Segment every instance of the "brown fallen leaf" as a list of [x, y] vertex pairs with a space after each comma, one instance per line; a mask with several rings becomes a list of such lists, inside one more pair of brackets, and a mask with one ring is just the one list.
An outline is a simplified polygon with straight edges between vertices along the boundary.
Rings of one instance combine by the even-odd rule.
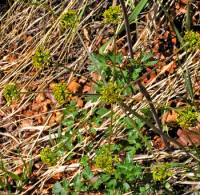
[[180, 129], [177, 131], [177, 135], [180, 137], [176, 140], [184, 146], [190, 146], [194, 144], [194, 145], [199, 146], [200, 146], [200, 124], [199, 124], [195, 127], [194, 127], [187, 129]]
[[83, 100], [77, 96], [73, 97], [72, 96], [72, 100], [74, 100], [79, 108], [82, 108], [84, 104]]
[[90, 83], [86, 83], [88, 84], [84, 85], [82, 93], [83, 92], [84, 93], [91, 92], [92, 88]]
[[153, 139], [153, 144], [156, 149], [160, 149], [161, 150], [165, 148], [166, 146], [163, 140], [160, 136], [155, 136]]
[[70, 92], [74, 93], [78, 92], [79, 88], [80, 88], [80, 84], [78, 83], [74, 80], [70, 82], [68, 86], [69, 87], [67, 87]]
[[33, 119], [26, 119], [21, 121], [21, 126], [22, 128], [32, 126], [33, 124]]
[[57, 181], [62, 179], [64, 176], [65, 175], [61, 172], [57, 172], [59, 173], [55, 173], [52, 177], [53, 179]]
[[40, 103], [44, 101], [45, 100], [45, 96], [44, 93], [40, 93], [36, 96], [35, 101], [38, 103]]
[[21, 167], [17, 167], [15, 171], [14, 170], [14, 174], [19, 175], [21, 175], [23, 172], [23, 168]]
[[97, 81], [99, 81], [101, 79], [101, 75], [100, 75], [96, 72], [92, 72], [91, 74], [92, 80]]
[[172, 123], [177, 121], [178, 114], [174, 111], [173, 110], [171, 111], [165, 112], [162, 116], [162, 118], [161, 119], [163, 124], [168, 123]]

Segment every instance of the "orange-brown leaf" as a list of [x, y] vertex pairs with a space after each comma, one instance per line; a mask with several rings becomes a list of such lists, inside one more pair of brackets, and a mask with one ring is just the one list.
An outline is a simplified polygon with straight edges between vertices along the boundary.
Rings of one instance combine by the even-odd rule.
[[80, 84], [78, 83], [74, 80], [70, 82], [68, 86], [68, 90], [73, 93], [79, 92], [78, 91], [80, 87]]
[[172, 111], [165, 112], [162, 116], [162, 122], [165, 123], [171, 123], [176, 122], [178, 115], [175, 111], [172, 110]]

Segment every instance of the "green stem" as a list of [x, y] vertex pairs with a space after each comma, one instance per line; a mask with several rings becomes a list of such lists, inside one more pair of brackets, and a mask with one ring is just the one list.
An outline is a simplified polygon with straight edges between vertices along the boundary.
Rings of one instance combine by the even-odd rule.
[[191, 30], [192, 21], [191, 6], [191, 0], [188, 0], [187, 6], [186, 21], [186, 30], [189, 31]]

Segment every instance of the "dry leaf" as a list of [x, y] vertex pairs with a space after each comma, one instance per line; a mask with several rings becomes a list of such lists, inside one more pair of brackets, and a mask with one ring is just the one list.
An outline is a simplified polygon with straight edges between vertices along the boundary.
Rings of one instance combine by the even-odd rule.
[[[147, 75], [149, 76], [146, 75], [142, 76], [141, 80], [142, 80], [144, 84], [147, 84], [154, 80], [156, 77], [156, 73], [153, 71], [152, 71]], [[149, 77], [150, 77], [150, 78], [149, 79]]]
[[72, 96], [72, 100], [75, 100], [77, 104], [78, 107], [81, 108], [83, 107], [84, 103], [82, 99], [77, 96], [73, 97]]
[[98, 73], [94, 72], [93, 73], [92, 71], [91, 76], [94, 81], [98, 81], [102, 78], [101, 77]]
[[163, 124], [166, 123], [172, 123], [177, 121], [178, 114], [174, 111], [173, 110], [171, 111], [166, 112], [162, 115], [162, 119], [161, 119]]
[[89, 41], [90, 41], [88, 30], [85, 28], [83, 30], [84, 37]]
[[153, 144], [156, 149], [164, 149], [166, 147], [164, 142], [162, 138], [159, 136], [155, 136], [153, 139]]
[[17, 167], [15, 171], [14, 170], [14, 174], [19, 175], [21, 175], [23, 172], [23, 168], [21, 167]]
[[133, 100], [136, 102], [141, 102], [143, 99], [144, 95], [142, 93], [138, 93], [137, 95], [133, 97]]
[[62, 179], [64, 175], [63, 173], [59, 172], [60, 173], [55, 173], [52, 177], [53, 179], [57, 181]]
[[56, 117], [55, 115], [55, 120], [58, 124], [62, 119], [63, 115], [64, 114], [58, 111], [55, 113]]
[[26, 120], [22, 120], [21, 125], [22, 128], [32, 126], [33, 124], [33, 120], [31, 119], [24, 119]]
[[83, 76], [79, 79], [79, 83], [84, 84], [87, 82], [87, 78]]
[[187, 129], [180, 129], [177, 131], [177, 135], [180, 137], [176, 140], [184, 146], [190, 146], [194, 144], [194, 145], [199, 146], [200, 146], [200, 124], [199, 124], [195, 127], [189, 128], [189, 130]]
[[95, 45], [97, 46], [102, 42], [103, 36], [99, 35], [101, 36], [97, 36], [99, 37], [96, 39]]
[[45, 96], [44, 93], [39, 93], [36, 97], [35, 101], [38, 103], [40, 103], [44, 101], [45, 100]]
[[31, 110], [35, 111], [39, 111], [41, 107], [41, 104], [39, 104], [35, 102], [33, 102], [31, 107], [32, 109]]
[[83, 93], [91, 92], [92, 89], [91, 84], [87, 83], [88, 84], [84, 85], [83, 89]]
[[9, 63], [13, 64], [17, 58], [16, 57], [14, 54], [11, 54], [7, 56], [6, 59]]
[[28, 109], [26, 110], [24, 110], [23, 113], [24, 116], [29, 117], [34, 115], [34, 112], [32, 110]]
[[74, 80], [70, 82], [68, 86], [68, 90], [73, 93], [79, 92], [78, 91], [80, 87], [80, 84], [78, 83]]

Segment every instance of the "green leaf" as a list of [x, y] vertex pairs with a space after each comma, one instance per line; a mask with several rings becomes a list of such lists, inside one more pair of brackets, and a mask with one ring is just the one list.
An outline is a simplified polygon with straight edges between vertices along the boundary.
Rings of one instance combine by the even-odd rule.
[[100, 47], [99, 52], [99, 54], [104, 55], [105, 55], [107, 47], [110, 45], [108, 44], [112, 44], [111, 43], [114, 39], [114, 37], [113, 37], [109, 39], [104, 45]]
[[101, 116], [105, 115], [109, 110], [105, 108], [101, 108], [97, 110], [96, 113], [97, 114]]
[[194, 95], [193, 90], [191, 77], [189, 71], [187, 67], [185, 72], [184, 72], [185, 86], [187, 91], [189, 95], [191, 100], [194, 100]]
[[68, 183], [66, 180], [63, 180], [62, 185], [60, 182], [56, 182], [53, 186], [52, 191], [54, 195], [67, 195], [68, 194], [67, 190], [68, 191], [69, 184]]
[[112, 53], [108, 55], [108, 57], [112, 62], [114, 64], [121, 64], [123, 62], [123, 58], [122, 54], [116, 54]]
[[140, 1], [133, 10], [134, 11], [130, 14], [129, 19], [130, 24], [136, 21], [138, 17], [138, 16], [141, 12], [142, 10], [145, 6], [148, 1], [149, 0], [140, 0]]
[[85, 167], [82, 173], [83, 177], [87, 180], [89, 180], [94, 176], [89, 166]]
[[20, 181], [21, 180], [19, 176], [11, 172], [7, 171], [6, 170], [7, 175], [9, 175], [12, 179], [16, 181]]
[[124, 119], [125, 125], [128, 127], [126, 128], [132, 129], [134, 127], [133, 120], [128, 117], [125, 117]]
[[115, 179], [111, 179], [106, 185], [108, 188], [115, 189], [117, 185], [117, 180]]
[[92, 64], [93, 65], [89, 66], [88, 70], [91, 71], [95, 71], [102, 75], [108, 68], [106, 61], [106, 57], [102, 55], [98, 54], [91, 54], [89, 57], [90, 61], [91, 59]]
[[145, 62], [149, 60], [153, 55], [153, 53], [151, 52], [149, 53], [145, 54], [147, 53], [145, 53], [142, 58], [141, 61], [141, 62]]
[[139, 76], [143, 69], [140, 67], [139, 68], [135, 68], [133, 73], [132, 74], [132, 78], [133, 80], [137, 80], [139, 77]]
[[126, 182], [123, 183], [123, 188], [125, 192], [128, 192], [130, 189], [130, 185]]
[[98, 187], [103, 183], [101, 179], [99, 179], [93, 184], [92, 188], [96, 190], [100, 188]]
[[85, 167], [88, 166], [88, 160], [89, 160], [88, 156], [84, 155], [81, 159], [80, 164]]
[[102, 174], [101, 177], [101, 179], [103, 183], [108, 181], [111, 177], [110, 175], [106, 174]]
[[76, 191], [81, 192], [79, 191], [84, 191], [85, 190], [84, 186], [85, 187], [81, 181], [81, 175], [79, 174], [75, 176], [77, 177], [74, 178], [74, 187]]
[[154, 61], [150, 61], [145, 63], [146, 68], [147, 67], [155, 65], [158, 61], [156, 60]]

